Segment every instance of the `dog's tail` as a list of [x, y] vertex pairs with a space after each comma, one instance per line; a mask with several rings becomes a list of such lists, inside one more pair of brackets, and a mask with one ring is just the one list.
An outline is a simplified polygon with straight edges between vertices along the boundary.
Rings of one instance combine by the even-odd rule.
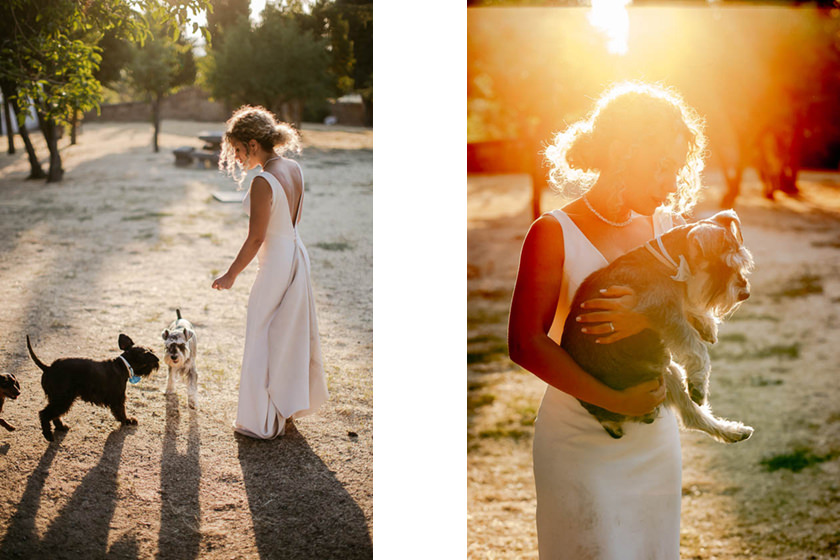
[[178, 319], [179, 321], [182, 317], [181, 314], [180, 309], [176, 309], [177, 320]]
[[42, 371], [46, 371], [49, 367], [39, 360], [35, 354], [31, 345], [30, 339], [29, 335], [26, 335], [26, 340], [29, 353], [31, 357], [34, 362]]
[[753, 434], [753, 428], [736, 421], [727, 420], [714, 416], [708, 404], [700, 406], [691, 399], [684, 383], [681, 368], [675, 364], [671, 362], [665, 375], [666, 391], [666, 404], [672, 407], [676, 412], [682, 424], [685, 429], [698, 430], [706, 433], [716, 440], [726, 443], [733, 443], [745, 440]]

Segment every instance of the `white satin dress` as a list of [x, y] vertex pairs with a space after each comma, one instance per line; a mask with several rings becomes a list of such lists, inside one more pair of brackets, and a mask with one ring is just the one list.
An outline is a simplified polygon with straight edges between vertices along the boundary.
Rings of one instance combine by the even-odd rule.
[[[681, 453], [677, 422], [673, 411], [663, 408], [653, 424], [624, 423], [625, 435], [619, 439], [612, 438], [575, 398], [549, 385], [542, 401], [535, 424], [533, 448], [534, 471], [537, 499], [537, 523], [540, 560], [675, 560], [679, 558], [681, 479]], [[550, 213], [562, 225], [565, 250], [565, 263], [560, 297], [549, 337], [559, 344], [572, 299], [579, 285], [590, 273], [607, 265], [607, 261], [564, 212], [556, 210]], [[654, 231], [657, 236], [672, 227], [671, 215], [658, 210], [654, 217]]]
[[[314, 296], [310, 276], [310, 260], [296, 228], [304, 195], [302, 191], [293, 223], [284, 189], [274, 174], [264, 171], [257, 175], [268, 181], [272, 191], [272, 208], [265, 239], [258, 252], [259, 270], [249, 295], [244, 353], [240, 378], [238, 409], [235, 430], [251, 437], [270, 439], [284, 434], [286, 418], [296, 418], [313, 413], [327, 400], [328, 394], [321, 354]], [[242, 203], [250, 215], [250, 188]]]

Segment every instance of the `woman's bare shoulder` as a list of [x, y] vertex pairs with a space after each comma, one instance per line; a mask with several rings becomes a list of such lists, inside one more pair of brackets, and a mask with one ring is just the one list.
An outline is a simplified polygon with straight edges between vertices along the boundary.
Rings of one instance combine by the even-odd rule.
[[563, 257], [564, 252], [564, 244], [563, 229], [561, 223], [555, 216], [550, 213], [546, 213], [541, 216], [531, 224], [523, 244], [523, 253], [529, 253], [538, 259]]

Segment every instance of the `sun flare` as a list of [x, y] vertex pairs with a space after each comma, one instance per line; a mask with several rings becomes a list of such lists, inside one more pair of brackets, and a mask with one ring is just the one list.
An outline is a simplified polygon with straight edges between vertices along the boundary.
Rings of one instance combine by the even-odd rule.
[[632, 0], [592, 0], [592, 7], [587, 17], [591, 25], [606, 35], [608, 41], [607, 46], [609, 52], [614, 54], [625, 55], [628, 51], [629, 23], [629, 15], [627, 11], [627, 6]]

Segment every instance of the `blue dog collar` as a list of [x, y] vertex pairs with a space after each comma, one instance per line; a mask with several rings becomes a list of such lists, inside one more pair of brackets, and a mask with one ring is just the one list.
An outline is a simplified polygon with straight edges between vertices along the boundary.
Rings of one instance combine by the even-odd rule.
[[137, 384], [141, 380], [140, 376], [135, 375], [133, 369], [123, 355], [120, 355], [118, 358], [122, 360], [126, 367], [130, 375], [128, 381], [132, 384]]

